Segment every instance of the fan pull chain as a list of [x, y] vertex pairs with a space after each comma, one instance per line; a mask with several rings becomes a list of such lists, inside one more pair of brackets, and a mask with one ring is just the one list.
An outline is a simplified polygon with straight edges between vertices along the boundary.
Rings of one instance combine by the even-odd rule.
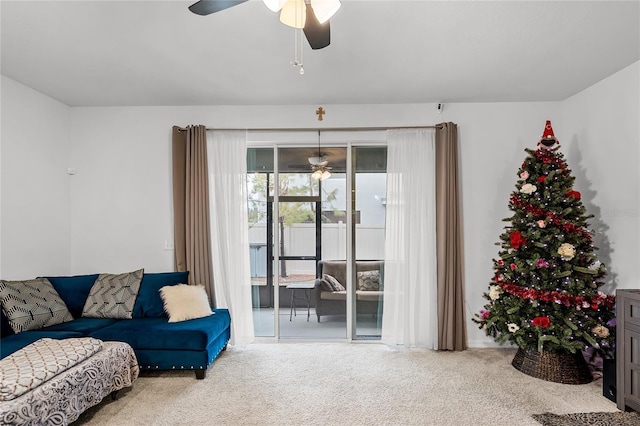
[[[303, 56], [303, 32], [302, 28], [294, 28], [294, 60], [290, 63], [294, 66], [299, 67], [299, 71], [300, 75], [304, 75]], [[304, 12], [305, 14], [304, 3], [296, 2], [295, 6], [296, 10], [295, 17], [296, 27], [300, 27], [301, 22], [298, 21]], [[301, 10], [297, 9], [302, 6]]]
[[298, 43], [300, 55], [300, 69], [299, 71], [300, 75], [304, 75], [304, 71], [303, 62], [304, 62], [303, 57], [304, 53], [303, 42], [303, 31], [302, 29], [298, 29]]
[[300, 68], [299, 72], [302, 76], [304, 73], [303, 60], [302, 35], [302, 29], [294, 29], [294, 60], [290, 63], [294, 66]]

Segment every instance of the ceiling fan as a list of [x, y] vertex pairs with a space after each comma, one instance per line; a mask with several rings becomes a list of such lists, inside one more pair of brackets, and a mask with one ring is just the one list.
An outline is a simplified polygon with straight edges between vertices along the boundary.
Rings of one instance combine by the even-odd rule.
[[328, 166], [329, 163], [326, 155], [320, 152], [320, 140], [321, 132], [322, 131], [318, 130], [318, 149], [317, 156], [312, 156], [308, 158], [308, 162], [310, 163], [312, 172], [312, 178], [323, 181], [329, 178], [331, 175], [330, 170], [333, 168]]
[[[322, 49], [330, 44], [330, 26], [329, 19], [340, 7], [340, 0], [263, 0], [266, 6], [274, 12], [280, 11], [280, 21], [289, 26], [302, 29], [312, 49]], [[249, 0], [237, 0], [233, 1], [221, 0], [201, 0], [188, 7], [190, 11], [199, 15], [208, 15], [243, 3]]]

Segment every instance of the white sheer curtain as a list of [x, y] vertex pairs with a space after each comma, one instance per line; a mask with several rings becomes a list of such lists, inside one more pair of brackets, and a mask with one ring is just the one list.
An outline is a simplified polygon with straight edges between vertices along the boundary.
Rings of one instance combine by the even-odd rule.
[[249, 241], [248, 236], [246, 169], [246, 131], [207, 131], [207, 155], [209, 175], [211, 230], [211, 247], [213, 262], [213, 275], [216, 304], [218, 308], [227, 307], [231, 315], [231, 345], [243, 345], [252, 342], [255, 336], [252, 314]]
[[437, 297], [435, 203], [435, 142], [433, 129], [396, 129], [388, 131], [386, 227], [383, 316], [381, 341], [389, 345], [402, 345], [408, 347], [421, 347], [437, 349]]

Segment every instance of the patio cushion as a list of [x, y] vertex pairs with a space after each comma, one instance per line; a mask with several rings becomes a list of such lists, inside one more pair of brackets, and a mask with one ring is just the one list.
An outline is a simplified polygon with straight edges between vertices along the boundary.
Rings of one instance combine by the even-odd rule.
[[356, 300], [361, 301], [368, 301], [375, 302], [382, 301], [384, 292], [382, 291], [357, 290], [356, 293]]
[[375, 291], [382, 290], [381, 286], [380, 277], [380, 270], [372, 270], [370, 271], [361, 271], [357, 272], [357, 290], [368, 291]]
[[321, 299], [328, 300], [338, 300], [345, 301], [346, 299], [347, 292], [345, 291], [340, 291], [328, 292], [324, 291], [320, 294]]

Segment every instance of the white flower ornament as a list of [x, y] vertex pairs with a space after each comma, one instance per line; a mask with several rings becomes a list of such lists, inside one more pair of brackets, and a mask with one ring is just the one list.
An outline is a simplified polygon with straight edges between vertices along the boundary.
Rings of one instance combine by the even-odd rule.
[[530, 194], [536, 191], [537, 189], [538, 188], [534, 185], [528, 183], [521, 186], [520, 192], [526, 194]]

